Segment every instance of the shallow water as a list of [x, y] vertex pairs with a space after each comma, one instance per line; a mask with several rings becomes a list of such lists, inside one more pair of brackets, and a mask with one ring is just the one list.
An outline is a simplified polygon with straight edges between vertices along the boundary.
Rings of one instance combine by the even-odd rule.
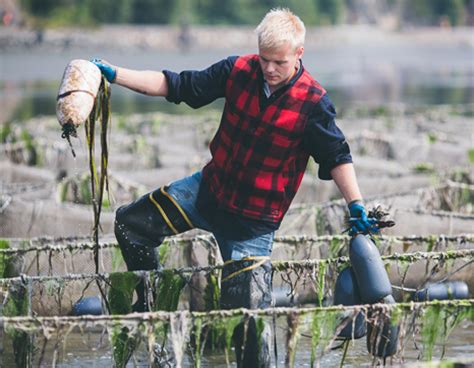
[[[93, 332], [81, 334], [77, 332], [70, 333], [66, 340], [59, 339], [57, 360], [57, 367], [96, 367], [113, 366], [113, 361], [107, 335], [98, 330]], [[465, 321], [452, 332], [446, 342], [444, 359], [455, 361], [460, 358], [474, 361], [474, 322]], [[350, 343], [343, 367], [368, 367], [373, 366], [373, 358], [367, 351], [365, 337]], [[413, 336], [408, 336], [403, 344], [404, 350], [391, 359], [387, 359], [386, 364], [390, 366], [400, 366], [421, 360], [421, 351], [422, 345], [420, 339], [413, 340]], [[311, 354], [311, 338], [303, 335], [298, 342], [295, 367], [309, 367]], [[227, 367], [224, 351], [205, 351], [201, 367], [223, 368]], [[341, 348], [325, 353], [320, 360], [320, 367], [340, 367], [343, 352]], [[272, 366], [285, 366], [285, 358], [286, 350], [284, 341], [285, 331], [284, 327], [279, 326], [277, 333], [278, 364], [275, 364], [275, 356], [272, 357]], [[148, 367], [148, 359], [144, 343], [142, 343], [126, 367]], [[14, 367], [10, 339], [6, 337], [3, 341], [4, 346], [0, 346], [3, 358], [0, 362], [2, 367]], [[54, 336], [47, 344], [45, 356], [40, 366], [51, 366], [54, 354], [54, 346], [58, 341]], [[437, 342], [433, 352], [433, 360], [440, 360], [443, 346]], [[189, 354], [184, 356], [183, 367], [194, 367], [193, 362]], [[41, 345], [38, 340], [35, 345], [37, 350], [34, 357], [35, 364], [39, 363], [39, 358]], [[231, 366], [235, 366], [233, 350], [230, 355]], [[335, 346], [340, 344], [336, 341]]]
[[[363, 49], [339, 46], [306, 51], [303, 60], [305, 66], [326, 89], [340, 111], [355, 104], [382, 105], [393, 104], [424, 105], [473, 103], [474, 99], [474, 69], [472, 65], [472, 49], [468, 47], [447, 49], [425, 46], [420, 48], [387, 46], [382, 49], [369, 46]], [[186, 69], [201, 69], [229, 55], [229, 50], [192, 50], [187, 53], [147, 50], [137, 56], [111, 50], [46, 50], [40, 48], [28, 50], [12, 50], [2, 54], [0, 65], [0, 98], [3, 110], [0, 114], [0, 121], [29, 119], [38, 115], [54, 115], [57, 92], [63, 71], [68, 62], [75, 58], [87, 59], [97, 55], [118, 65], [134, 68], [159, 70], [167, 69], [179, 72]], [[112, 87], [112, 110], [114, 114], [125, 114], [141, 112], [160, 111], [171, 113], [191, 113], [191, 109], [183, 104], [179, 105], [171, 104], [160, 98], [141, 95], [122, 88]], [[204, 109], [222, 109], [222, 101], [217, 101]], [[243, 54], [256, 51], [252, 49], [235, 50], [234, 54]]]

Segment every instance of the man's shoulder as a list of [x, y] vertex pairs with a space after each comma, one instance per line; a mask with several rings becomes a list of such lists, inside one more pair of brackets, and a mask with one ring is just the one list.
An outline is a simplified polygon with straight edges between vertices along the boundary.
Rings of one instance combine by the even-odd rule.
[[326, 94], [326, 91], [316, 79], [305, 69], [302, 74], [298, 80], [298, 84], [299, 88], [302, 88], [306, 90], [308, 94], [312, 95], [319, 101], [320, 98]]
[[243, 55], [235, 57], [234, 66], [233, 64], [234, 70], [234, 72], [253, 72], [259, 65], [258, 55], [254, 54], [246, 54], [248, 55]]

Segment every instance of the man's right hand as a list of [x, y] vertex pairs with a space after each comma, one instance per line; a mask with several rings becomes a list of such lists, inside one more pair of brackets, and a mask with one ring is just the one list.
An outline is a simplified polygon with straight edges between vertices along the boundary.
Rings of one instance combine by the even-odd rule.
[[93, 63], [99, 68], [101, 72], [108, 81], [108, 82], [113, 83], [115, 82], [117, 76], [117, 72], [116, 68], [106, 61], [101, 59], [93, 58], [95, 59], [89, 60]]

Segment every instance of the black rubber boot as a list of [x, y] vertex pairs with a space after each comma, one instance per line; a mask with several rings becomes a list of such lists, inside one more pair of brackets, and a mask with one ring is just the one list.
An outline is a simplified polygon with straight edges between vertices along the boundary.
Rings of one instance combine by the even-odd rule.
[[[159, 268], [159, 256], [156, 248], [162, 243], [166, 235], [171, 235], [167, 226], [163, 221], [158, 211], [154, 206], [147, 195], [128, 205], [120, 207], [116, 212], [115, 227], [115, 235], [119, 244], [123, 257], [129, 271], [144, 270], [154, 270]], [[136, 302], [131, 309], [136, 312], [144, 312], [149, 310], [150, 301], [148, 300], [144, 281], [142, 281], [136, 286], [137, 298]]]
[[[261, 265], [255, 268], [243, 271], [246, 267], [252, 267], [257, 261], [235, 261], [224, 266], [222, 273], [221, 290], [221, 298], [220, 303], [222, 309], [234, 309], [239, 308], [260, 309], [267, 308], [272, 306], [272, 267], [270, 261], [266, 261]], [[235, 348], [237, 364], [238, 367], [250, 367], [263, 368], [270, 367], [271, 361], [271, 333], [269, 325], [252, 317], [251, 317], [240, 323], [235, 329], [233, 335], [233, 343]]]

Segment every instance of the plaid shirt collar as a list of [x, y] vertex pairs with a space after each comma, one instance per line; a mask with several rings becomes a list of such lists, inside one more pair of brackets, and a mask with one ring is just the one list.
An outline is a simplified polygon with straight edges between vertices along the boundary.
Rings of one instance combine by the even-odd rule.
[[[276, 97], [282, 94], [295, 83], [302, 73], [304, 69], [302, 64], [302, 60], [301, 59], [299, 60], [300, 64], [299, 67], [297, 71], [288, 83], [277, 90], [272, 94]], [[261, 80], [262, 86], [263, 94], [267, 99], [271, 97], [272, 95], [270, 88], [267, 82], [264, 80], [262, 70], [261, 72], [261, 68], [258, 73], [259, 77], [260, 82]]]

